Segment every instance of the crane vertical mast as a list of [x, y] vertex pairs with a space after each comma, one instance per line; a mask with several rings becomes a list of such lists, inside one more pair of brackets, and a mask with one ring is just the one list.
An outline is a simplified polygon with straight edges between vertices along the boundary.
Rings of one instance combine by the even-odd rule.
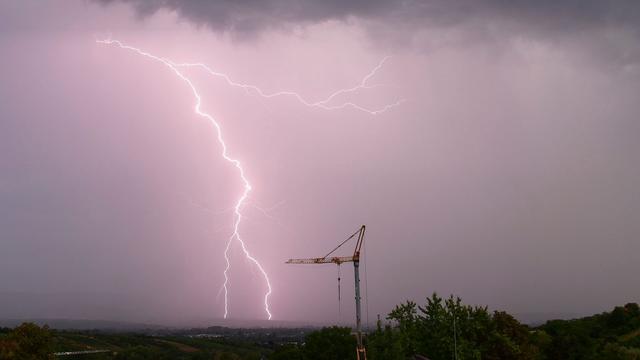
[[356, 314], [356, 322], [357, 352], [357, 356], [359, 360], [362, 352], [364, 360], [366, 360], [366, 353], [363, 344], [362, 340], [361, 321], [361, 306], [360, 285], [359, 268], [360, 250], [364, 241], [365, 225], [362, 225], [360, 229], [356, 246], [353, 258], [354, 270], [355, 292]]
[[[356, 320], [357, 360], [366, 360], [366, 351], [362, 341], [361, 318], [361, 307], [360, 284], [359, 268], [360, 256], [360, 251], [364, 241], [365, 225], [362, 225], [359, 230], [354, 233], [323, 257], [319, 258], [289, 259], [286, 263], [289, 264], [319, 264], [334, 263], [338, 265], [338, 266], [346, 262], [353, 262], [354, 266], [355, 295], [356, 311]], [[350, 240], [356, 236], [357, 234], [357, 240], [353, 256], [341, 257], [335, 256], [331, 257], [329, 256]]]

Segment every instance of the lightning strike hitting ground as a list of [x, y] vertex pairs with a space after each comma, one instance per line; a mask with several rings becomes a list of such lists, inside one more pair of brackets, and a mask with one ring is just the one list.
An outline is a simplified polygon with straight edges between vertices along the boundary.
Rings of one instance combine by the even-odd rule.
[[201, 97], [192, 81], [180, 71], [180, 68], [198, 67], [203, 69], [211, 75], [222, 78], [231, 86], [241, 88], [247, 91], [253, 91], [260, 96], [266, 98], [271, 98], [279, 96], [292, 96], [305, 106], [318, 108], [326, 110], [335, 110], [347, 108], [352, 108], [373, 115], [381, 113], [401, 104], [404, 100], [399, 100], [394, 103], [388, 104], [378, 109], [369, 109], [352, 102], [346, 102], [336, 105], [330, 105], [330, 102], [340, 95], [355, 92], [362, 89], [369, 89], [379, 85], [368, 85], [367, 83], [387, 61], [388, 57], [384, 58], [372, 71], [365, 76], [359, 84], [353, 87], [339, 90], [329, 95], [326, 99], [314, 102], [308, 101], [299, 94], [291, 91], [282, 91], [271, 93], [266, 93], [256, 85], [244, 84], [235, 82], [226, 74], [214, 71], [202, 63], [176, 63], [168, 59], [156, 56], [137, 48], [122, 43], [116, 40], [107, 39], [105, 40], [96, 40], [97, 43], [115, 46], [135, 53], [161, 63], [165, 65], [189, 86], [196, 100], [194, 110], [196, 114], [208, 120], [216, 130], [217, 139], [222, 149], [222, 157], [236, 168], [244, 186], [242, 194], [238, 199], [233, 209], [234, 213], [233, 231], [226, 244], [224, 255], [226, 266], [223, 274], [225, 280], [223, 286], [225, 298], [224, 309], [224, 319], [228, 317], [228, 306], [229, 280], [228, 273], [231, 265], [229, 255], [230, 246], [235, 239], [239, 243], [246, 258], [255, 265], [263, 276], [267, 287], [267, 291], [264, 296], [264, 309], [268, 319], [272, 318], [269, 302], [269, 298], [272, 292], [272, 286], [267, 273], [257, 259], [251, 255], [240, 235], [240, 225], [243, 219], [242, 210], [252, 189], [251, 185], [246, 176], [240, 161], [230, 156], [222, 134], [221, 126], [211, 115], [201, 110]]

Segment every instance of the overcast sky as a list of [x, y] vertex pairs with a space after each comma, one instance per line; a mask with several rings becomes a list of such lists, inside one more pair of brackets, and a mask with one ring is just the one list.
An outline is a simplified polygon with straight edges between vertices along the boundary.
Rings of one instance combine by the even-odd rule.
[[[142, 321], [171, 324], [223, 317], [224, 247], [233, 231], [233, 207], [243, 189], [237, 170], [222, 158], [214, 127], [193, 111], [195, 99], [187, 84], [163, 64], [117, 47], [96, 43], [96, 39], [112, 38], [176, 62], [203, 62], [239, 82], [257, 85], [267, 92], [295, 91], [311, 101], [319, 101], [338, 89], [355, 87], [386, 56], [391, 56], [367, 83], [378, 86], [338, 96], [333, 104], [352, 102], [371, 108], [406, 100], [375, 116], [350, 107], [338, 110], [311, 109], [290, 97], [263, 98], [195, 68], [184, 71], [202, 95], [202, 108], [220, 122], [230, 155], [242, 162], [253, 189], [245, 206], [240, 230], [248, 248], [269, 275], [273, 289], [269, 304], [275, 320], [338, 321], [336, 266], [285, 266], [288, 257], [320, 257], [364, 223], [368, 226], [365, 249], [369, 319], [410, 298], [420, 303], [433, 292], [460, 295], [465, 302], [516, 313], [590, 314], [640, 298], [637, 276], [640, 271], [640, 4], [636, 1], [503, 1], [499, 0], [349, 1], [151, 1], [12, 0], [0, 2], [0, 318], [45, 317]], [[264, 277], [233, 242], [229, 275], [229, 318], [264, 319]], [[353, 305], [352, 267], [342, 265], [342, 321], [351, 321]]]

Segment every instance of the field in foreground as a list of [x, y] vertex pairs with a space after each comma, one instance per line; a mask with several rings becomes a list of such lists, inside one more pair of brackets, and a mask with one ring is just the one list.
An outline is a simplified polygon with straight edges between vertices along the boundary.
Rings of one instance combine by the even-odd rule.
[[[25, 323], [13, 329], [0, 328], [0, 359], [37, 359], [50, 357], [76, 359], [258, 359], [269, 358], [276, 348], [283, 345], [300, 346], [310, 329], [236, 329], [217, 327], [198, 329], [168, 330], [141, 330], [134, 332], [118, 332], [103, 330], [52, 330], [45, 326], [41, 327], [31, 323]], [[88, 352], [107, 350], [99, 353], [70, 354], [61, 354], [67, 352]]]

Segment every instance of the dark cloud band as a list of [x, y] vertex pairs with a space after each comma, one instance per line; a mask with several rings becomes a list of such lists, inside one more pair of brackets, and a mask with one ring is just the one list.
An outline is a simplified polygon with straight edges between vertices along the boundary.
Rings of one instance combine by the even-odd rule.
[[244, 32], [253, 32], [290, 25], [314, 23], [323, 21], [356, 18], [412, 27], [441, 27], [461, 25], [470, 22], [477, 23], [499, 21], [516, 25], [520, 28], [548, 32], [578, 31], [595, 27], [615, 27], [638, 28], [640, 23], [640, 2], [632, 0], [456, 0], [321, 0], [136, 0], [95, 0], [105, 4], [119, 2], [131, 4], [139, 15], [145, 16], [163, 9], [176, 12], [181, 17], [199, 25], [205, 25], [217, 31]]

